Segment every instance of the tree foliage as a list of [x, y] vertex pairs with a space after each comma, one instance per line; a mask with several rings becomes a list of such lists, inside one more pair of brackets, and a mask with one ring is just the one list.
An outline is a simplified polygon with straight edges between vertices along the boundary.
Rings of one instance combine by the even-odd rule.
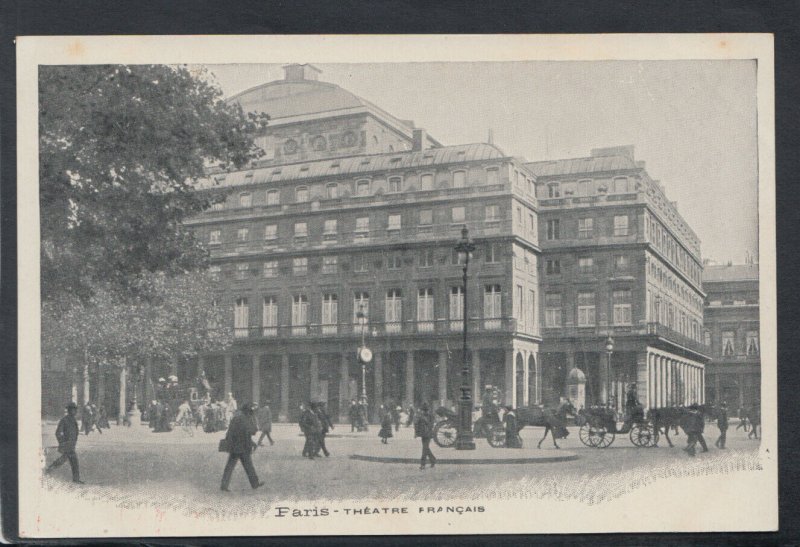
[[183, 67], [142, 65], [41, 66], [39, 76], [41, 271], [43, 300], [59, 300], [54, 309], [73, 299], [89, 303], [95, 288], [118, 293], [120, 297], [135, 296], [142, 274], [150, 272], [182, 273], [204, 266], [208, 254], [182, 222], [210, 206], [212, 198], [192, 192], [192, 184], [210, 164], [240, 167], [259, 155], [251, 137], [267, 122], [267, 115], [245, 115], [238, 105], [224, 102], [220, 89]]

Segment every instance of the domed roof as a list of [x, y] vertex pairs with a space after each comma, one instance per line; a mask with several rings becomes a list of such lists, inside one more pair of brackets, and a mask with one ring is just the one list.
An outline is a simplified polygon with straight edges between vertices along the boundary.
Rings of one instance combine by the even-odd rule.
[[334, 84], [312, 80], [279, 80], [254, 87], [230, 98], [229, 101], [239, 103], [245, 112], [265, 112], [273, 119], [277, 119], [302, 115], [316, 114], [340, 110], [364, 107], [370, 103]]
[[584, 383], [586, 382], [586, 377], [584, 373], [578, 367], [571, 369], [568, 375], [567, 379], [567, 383], [571, 384]]

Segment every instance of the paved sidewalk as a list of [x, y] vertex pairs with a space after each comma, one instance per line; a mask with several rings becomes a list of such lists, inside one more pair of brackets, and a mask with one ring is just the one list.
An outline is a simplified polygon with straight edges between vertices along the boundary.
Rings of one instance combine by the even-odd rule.
[[[543, 450], [527, 448], [516, 449], [506, 448], [493, 448], [484, 443], [476, 443], [476, 450], [457, 450], [453, 448], [439, 448], [432, 442], [430, 446], [439, 464], [523, 464], [549, 463], [579, 459], [578, 455], [568, 450]], [[390, 440], [389, 444], [371, 444], [363, 446], [350, 455], [350, 459], [383, 463], [419, 463], [421, 455], [421, 444], [419, 440], [402, 440]]]

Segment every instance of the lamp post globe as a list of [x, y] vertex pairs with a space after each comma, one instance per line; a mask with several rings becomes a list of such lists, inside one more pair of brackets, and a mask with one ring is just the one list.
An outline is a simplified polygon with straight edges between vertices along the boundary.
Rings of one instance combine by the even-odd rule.
[[459, 401], [458, 424], [455, 448], [459, 450], [475, 450], [475, 445], [472, 432], [472, 410], [473, 406], [471, 388], [471, 374], [468, 356], [468, 309], [467, 290], [468, 270], [470, 255], [475, 249], [474, 243], [470, 240], [468, 229], [465, 224], [460, 232], [462, 236], [455, 247], [460, 262], [463, 262], [463, 343], [462, 354], [463, 358], [462, 369], [462, 382], [460, 387], [461, 395]]

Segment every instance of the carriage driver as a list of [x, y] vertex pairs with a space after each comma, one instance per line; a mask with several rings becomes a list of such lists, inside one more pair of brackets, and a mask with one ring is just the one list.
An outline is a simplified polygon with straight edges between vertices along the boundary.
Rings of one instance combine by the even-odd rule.
[[626, 393], [625, 412], [626, 416], [625, 423], [627, 425], [641, 417], [643, 410], [638, 398], [636, 383], [630, 383]]

